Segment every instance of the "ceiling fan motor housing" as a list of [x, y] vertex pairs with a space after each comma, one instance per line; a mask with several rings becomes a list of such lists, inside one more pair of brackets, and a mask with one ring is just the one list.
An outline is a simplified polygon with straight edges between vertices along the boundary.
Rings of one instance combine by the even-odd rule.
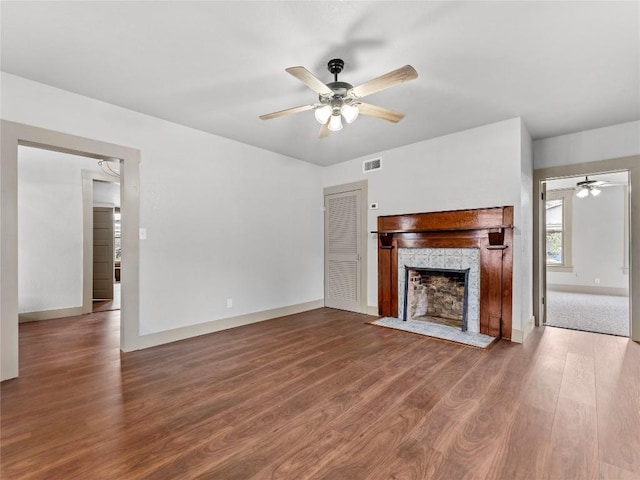
[[337, 58], [329, 61], [327, 67], [330, 73], [334, 75], [334, 81], [326, 84], [333, 92], [331, 95], [321, 94], [319, 96], [320, 103], [324, 105], [330, 105], [334, 110], [339, 109], [344, 103], [350, 103], [347, 98], [349, 93], [353, 88], [353, 87], [350, 83], [338, 81], [338, 74], [341, 73], [344, 67], [344, 60]]
[[344, 61], [341, 59], [333, 59], [328, 62], [328, 68], [329, 72], [335, 76], [337, 81], [337, 75], [343, 70], [344, 66]]

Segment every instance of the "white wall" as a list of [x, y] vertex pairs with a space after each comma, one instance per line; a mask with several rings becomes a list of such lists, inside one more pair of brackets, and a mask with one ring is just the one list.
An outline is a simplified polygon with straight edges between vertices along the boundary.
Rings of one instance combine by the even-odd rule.
[[[624, 186], [602, 188], [598, 197], [574, 198], [572, 202], [572, 256], [573, 272], [547, 272], [547, 282], [550, 287], [554, 285], [572, 285], [621, 289], [629, 289], [629, 275], [623, 273], [624, 250]], [[554, 181], [549, 181], [547, 189], [554, 189]], [[594, 283], [596, 278], [600, 280], [599, 284]]]
[[[323, 169], [300, 161], [3, 73], [2, 78], [2, 118], [17, 122], [131, 147], [141, 150], [140, 225], [148, 230], [148, 239], [140, 244], [140, 334], [147, 334], [234, 316], [318, 300], [323, 296], [323, 240], [322, 187], [365, 179], [369, 180], [369, 201], [379, 202], [381, 209], [369, 212], [369, 230], [375, 230], [378, 215], [513, 205], [515, 220], [514, 243], [514, 329], [520, 329], [523, 311], [529, 309], [531, 290], [523, 252], [532, 238], [526, 219], [523, 223], [522, 188], [528, 167], [523, 156], [528, 141], [520, 119], [516, 118], [383, 152], [383, 170], [363, 175], [361, 158]], [[376, 238], [370, 235], [368, 253], [368, 304], [377, 305]], [[234, 298], [234, 309], [226, 309], [226, 298]]]
[[82, 170], [100, 171], [96, 160], [77, 156], [20, 146], [18, 150], [18, 280], [18, 313], [37, 312], [82, 306], [82, 233], [83, 223], [82, 200]]
[[[140, 225], [147, 228], [148, 239], [140, 243], [140, 334], [147, 334], [270, 309], [315, 301], [323, 298], [323, 203], [320, 167], [44, 85], [4, 73], [1, 78], [3, 119], [135, 148], [141, 150]], [[233, 297], [233, 309], [226, 309], [227, 297]]]
[[640, 154], [640, 121], [636, 121], [565, 135], [537, 140], [533, 142], [534, 162], [534, 169], [581, 163], [623, 157]]
[[[521, 223], [520, 227], [522, 232], [527, 232], [523, 237], [520, 246], [521, 246], [520, 269], [522, 277], [522, 292], [524, 292], [520, 299], [521, 317], [524, 330], [524, 322], [526, 322], [533, 316], [533, 298], [532, 294], [533, 286], [533, 144], [532, 139], [523, 121], [521, 127], [521, 186], [520, 197]], [[514, 298], [514, 307], [517, 305]]]
[[[367, 179], [369, 202], [379, 203], [379, 210], [369, 210], [368, 231], [377, 230], [377, 216], [400, 214], [513, 205], [514, 213], [513, 329], [521, 329], [521, 316], [531, 311], [531, 267], [522, 265], [530, 260], [524, 258], [524, 251], [528, 256], [532, 237], [530, 212], [523, 223], [523, 195], [529, 199], [530, 193], [522, 194], [522, 187], [531, 183], [530, 153], [522, 162], [523, 153], [529, 144], [528, 137], [519, 117], [383, 152], [324, 168], [323, 173], [324, 187]], [[368, 305], [377, 307], [377, 238], [370, 233], [368, 245]], [[365, 174], [362, 171], [362, 160], [382, 156], [382, 169]]]

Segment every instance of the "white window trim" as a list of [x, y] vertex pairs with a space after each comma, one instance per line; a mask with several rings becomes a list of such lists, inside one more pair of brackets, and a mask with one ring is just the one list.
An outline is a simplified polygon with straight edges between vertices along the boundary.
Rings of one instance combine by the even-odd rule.
[[573, 272], [572, 255], [572, 205], [574, 193], [574, 189], [559, 189], [555, 190], [550, 190], [546, 192], [545, 202], [549, 200], [563, 200], [563, 219], [562, 237], [563, 241], [562, 250], [562, 256], [563, 262], [560, 264], [546, 264], [548, 272]]

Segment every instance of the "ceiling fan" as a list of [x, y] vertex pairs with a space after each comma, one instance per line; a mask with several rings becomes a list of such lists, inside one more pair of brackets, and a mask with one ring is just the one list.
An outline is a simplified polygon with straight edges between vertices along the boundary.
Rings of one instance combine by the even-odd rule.
[[619, 186], [626, 185], [623, 183], [613, 183], [600, 180], [589, 180], [587, 175], [584, 181], [580, 181], [576, 183], [576, 196], [580, 198], [586, 197], [590, 194], [595, 197], [599, 195], [601, 192], [600, 188], [607, 187], [615, 186]]
[[315, 110], [315, 118], [321, 125], [318, 138], [326, 138], [331, 131], [338, 131], [342, 129], [342, 117], [348, 123], [352, 123], [361, 114], [383, 119], [395, 123], [403, 118], [404, 114], [396, 111], [362, 102], [361, 98], [407, 81], [417, 78], [418, 74], [412, 66], [406, 65], [355, 87], [348, 83], [338, 81], [338, 75], [344, 69], [344, 61], [340, 59], [333, 59], [328, 62], [328, 71], [334, 75], [334, 81], [326, 84], [321, 81], [305, 68], [301, 66], [287, 68], [286, 71], [306, 85], [318, 94], [318, 102], [271, 113], [259, 116], [262, 121], [290, 114], [311, 110]]

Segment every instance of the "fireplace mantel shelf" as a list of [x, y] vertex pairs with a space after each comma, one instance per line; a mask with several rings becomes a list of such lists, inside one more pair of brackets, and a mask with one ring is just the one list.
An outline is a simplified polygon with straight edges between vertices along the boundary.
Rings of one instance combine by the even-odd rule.
[[415, 233], [445, 232], [464, 231], [491, 230], [511, 229], [514, 225], [502, 224], [504, 225], [482, 226], [475, 226], [452, 228], [437, 228], [408, 230], [391, 230], [371, 231], [372, 234], [390, 235], [394, 234]]

